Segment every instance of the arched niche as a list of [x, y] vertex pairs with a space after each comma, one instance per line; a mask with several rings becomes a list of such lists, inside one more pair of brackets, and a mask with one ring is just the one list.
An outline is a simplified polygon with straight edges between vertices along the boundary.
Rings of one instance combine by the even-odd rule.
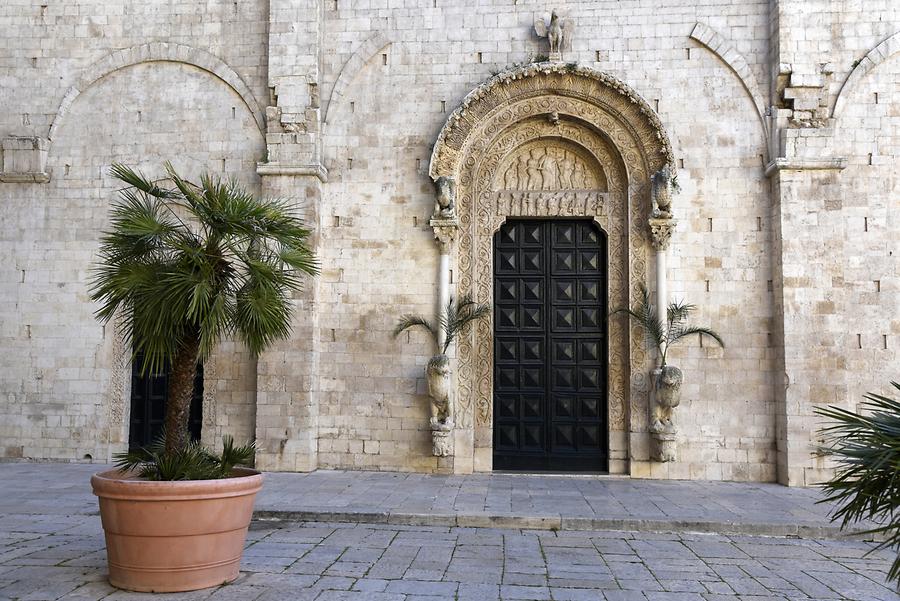
[[[651, 209], [650, 180], [654, 172], [673, 162], [671, 147], [660, 120], [646, 102], [626, 84], [602, 72], [569, 64], [539, 63], [504, 71], [472, 91], [445, 123], [434, 146], [430, 167], [431, 178], [450, 177], [456, 181], [456, 208], [460, 225], [452, 257], [457, 296], [472, 295], [479, 303], [493, 300], [492, 236], [509, 217], [581, 217], [593, 219], [608, 237], [608, 307], [628, 306], [642, 285], [648, 285], [651, 244], [648, 223]], [[628, 459], [648, 460], [647, 420], [650, 360], [639, 329], [618, 317], [609, 320], [608, 414], [610, 471], [622, 473], [628, 470]], [[478, 471], [491, 470], [493, 411], [493, 323], [485, 319], [457, 343], [457, 424], [468, 436], [457, 437], [456, 459]]]

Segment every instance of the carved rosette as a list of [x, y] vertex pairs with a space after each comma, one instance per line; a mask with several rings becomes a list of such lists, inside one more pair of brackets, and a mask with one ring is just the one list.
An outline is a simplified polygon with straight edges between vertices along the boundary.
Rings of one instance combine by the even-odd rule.
[[649, 221], [652, 246], [657, 251], [665, 251], [668, 249], [672, 235], [677, 225], [677, 221], [671, 218], [651, 218]]
[[[547, 217], [591, 217], [608, 235], [608, 307], [629, 306], [648, 277], [647, 252], [651, 245], [651, 231], [647, 229], [651, 202], [650, 175], [672, 161], [671, 147], [658, 117], [639, 95], [615, 78], [586, 67], [543, 63], [503, 72], [470, 93], [441, 130], [432, 155], [430, 176], [453, 176], [457, 184], [458, 246], [455, 254], [459, 276], [458, 294], [470, 294], [479, 302], [491, 302], [493, 295], [492, 236], [507, 218], [522, 216]], [[641, 332], [616, 316], [609, 324], [609, 422], [611, 431], [646, 432], [650, 387], [647, 375], [650, 367]], [[493, 403], [493, 325], [486, 319], [458, 342], [458, 426], [488, 433], [475, 438], [489, 445]]]

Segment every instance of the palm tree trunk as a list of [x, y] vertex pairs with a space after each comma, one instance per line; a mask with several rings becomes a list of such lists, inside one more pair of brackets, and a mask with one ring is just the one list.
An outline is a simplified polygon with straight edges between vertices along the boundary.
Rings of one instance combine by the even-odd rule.
[[192, 328], [185, 335], [173, 361], [171, 373], [168, 380], [168, 389], [165, 422], [166, 439], [165, 444], [165, 452], [171, 453], [185, 447], [189, 440], [188, 427], [188, 422], [200, 343], [200, 337], [198, 328]]

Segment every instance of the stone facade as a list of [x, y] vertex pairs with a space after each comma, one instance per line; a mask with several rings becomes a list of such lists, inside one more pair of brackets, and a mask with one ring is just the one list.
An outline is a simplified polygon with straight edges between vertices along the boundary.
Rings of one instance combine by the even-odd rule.
[[[491, 470], [491, 322], [479, 323], [452, 352], [457, 387], [453, 454], [434, 457], [424, 365], [435, 351], [424, 334], [390, 335], [399, 314], [435, 312], [441, 250], [429, 221], [435, 209], [434, 178], [447, 175], [455, 180], [459, 233], [445, 246], [450, 290], [492, 300], [490, 237], [506, 218], [519, 215], [591, 217], [609, 236], [609, 307], [632, 301], [640, 284], [655, 286], [657, 259], [651, 226], [650, 176], [668, 163], [678, 179], [671, 210], [678, 224], [668, 244], [667, 295], [698, 304], [697, 321], [713, 326], [727, 341], [725, 350], [694, 341], [672, 350], [669, 361], [684, 370], [675, 462], [651, 461], [649, 389], [653, 361], [636, 330], [617, 318], [609, 321], [609, 471], [639, 477], [746, 480], [808, 485], [828, 476], [828, 463], [814, 454], [817, 403], [854, 407], [865, 391], [885, 389], [900, 358], [900, 176], [900, 19], [889, 0], [861, 4], [825, 0], [564, 2], [550, 7], [529, 2], [351, 2], [347, 0], [143, 1], [73, 0], [63, 3], [16, 0], [0, 5], [0, 135], [3, 139], [0, 175], [0, 349], [0, 457], [9, 459], [104, 460], [127, 445], [130, 380], [128, 355], [113, 326], [102, 328], [93, 318], [85, 284], [116, 185], [106, 173], [112, 161], [134, 165], [155, 176], [166, 159], [193, 177], [205, 169], [238, 178], [258, 193], [295, 199], [312, 227], [323, 272], [298, 295], [293, 335], [256, 358], [234, 343], [225, 343], [205, 367], [203, 440], [213, 445], [224, 434], [259, 440], [258, 467], [280, 470], [331, 468], [460, 472]], [[534, 33], [535, 19], [552, 8], [575, 25], [571, 45], [547, 63], [548, 41]], [[527, 161], [551, 160], [553, 177], [534, 179]]]

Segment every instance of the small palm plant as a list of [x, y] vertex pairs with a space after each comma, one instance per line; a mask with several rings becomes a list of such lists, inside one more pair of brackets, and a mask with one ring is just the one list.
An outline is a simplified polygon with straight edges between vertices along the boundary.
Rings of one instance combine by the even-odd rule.
[[468, 324], [481, 319], [490, 314], [490, 306], [486, 304], [478, 304], [469, 296], [465, 296], [457, 303], [451, 298], [446, 309], [440, 316], [436, 325], [420, 315], [408, 314], [402, 316], [393, 332], [394, 337], [411, 328], [419, 327], [427, 331], [432, 337], [438, 350], [438, 355], [434, 357], [445, 356], [452, 343]]
[[[430, 423], [433, 430], [448, 430], [453, 427], [452, 378], [450, 360], [446, 354], [452, 343], [469, 324], [487, 316], [491, 310], [489, 305], [476, 303], [471, 297], [465, 296], [457, 303], [451, 298], [446, 308], [439, 317], [438, 323], [434, 324], [422, 316], [409, 314], [402, 315], [393, 333], [394, 337], [409, 329], [419, 327], [430, 333], [439, 352], [429, 360], [425, 370], [431, 402], [431, 418]], [[445, 451], [435, 451], [435, 454], [444, 455]]]
[[[819, 431], [827, 443], [818, 450], [838, 462], [833, 478], [821, 485], [827, 496], [821, 502], [837, 503], [838, 507], [832, 515], [832, 520], [841, 520], [841, 529], [856, 521], [871, 520], [879, 524], [866, 533], [884, 535], [885, 539], [874, 550], [890, 547], [900, 547], [900, 454], [900, 400], [868, 392], [860, 406], [860, 413], [833, 406], [815, 409], [818, 415], [834, 421]], [[900, 581], [900, 555], [894, 561], [888, 575], [888, 581]], [[891, 381], [892, 386], [900, 393], [900, 384]]]
[[112, 208], [110, 229], [101, 236], [99, 258], [91, 281], [91, 298], [101, 305], [95, 314], [103, 324], [119, 314], [127, 343], [144, 356], [143, 371], [159, 372], [165, 365], [170, 365], [163, 446], [148, 450], [147, 454], [172, 459], [189, 451], [188, 418], [196, 364], [208, 357], [223, 336], [237, 335], [255, 355], [275, 341], [290, 334], [291, 293], [301, 288], [304, 274], [317, 274], [316, 260], [306, 244], [310, 233], [286, 201], [255, 198], [236, 183], [203, 175], [198, 186], [183, 180], [167, 162], [165, 170], [174, 187], [162, 187], [122, 164], [113, 165], [110, 174], [127, 185]]
[[667, 354], [670, 347], [692, 335], [708, 336], [724, 348], [725, 344], [720, 335], [708, 327], [690, 325], [687, 321], [691, 313], [696, 310], [696, 305], [685, 303], [681, 301], [670, 303], [667, 309], [666, 321], [664, 325], [651, 301], [650, 295], [646, 287], [641, 286], [640, 291], [641, 296], [635, 309], [623, 308], [615, 310], [611, 314], [626, 313], [644, 330], [647, 342], [657, 350], [660, 362], [660, 368], [664, 370], [667, 366]]

